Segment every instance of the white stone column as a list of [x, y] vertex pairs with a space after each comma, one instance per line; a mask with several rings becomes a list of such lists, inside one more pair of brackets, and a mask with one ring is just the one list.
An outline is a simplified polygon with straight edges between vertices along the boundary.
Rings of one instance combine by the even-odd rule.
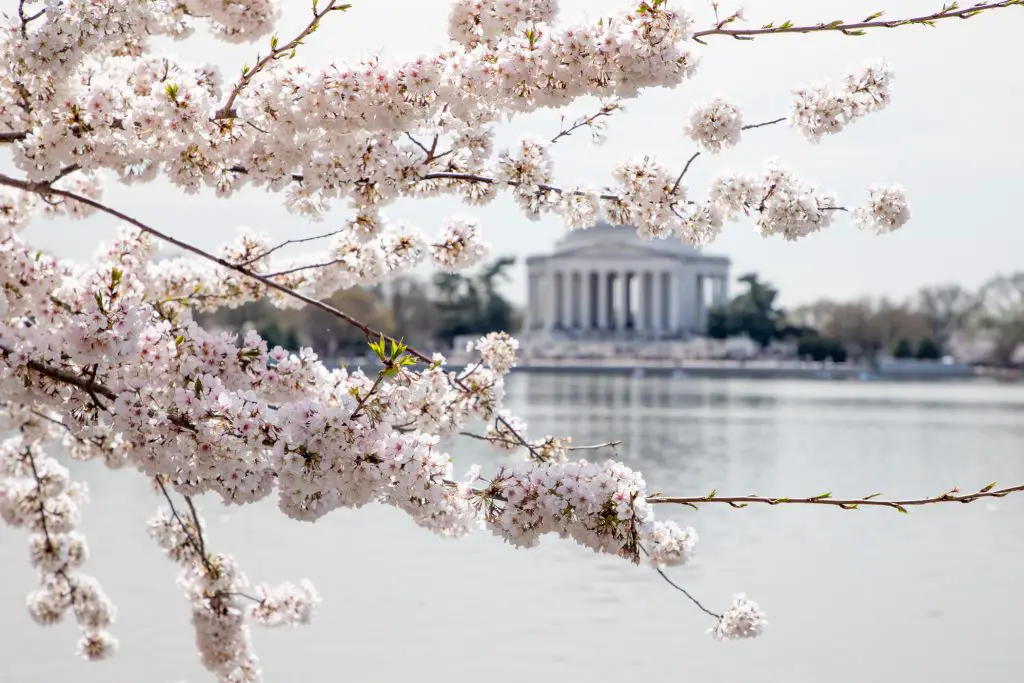
[[580, 305], [581, 309], [580, 314], [580, 325], [581, 329], [586, 330], [592, 329], [592, 317], [591, 319], [592, 307], [591, 276], [590, 271], [584, 271], [580, 273]]
[[597, 328], [600, 330], [607, 330], [609, 326], [608, 315], [608, 274], [602, 271], [598, 271], [596, 281], [597, 315]]
[[525, 330], [529, 331], [533, 329], [537, 323], [536, 302], [536, 281], [534, 273], [528, 270], [527, 281], [528, 293], [526, 310], [525, 315]]
[[681, 327], [681, 315], [682, 309], [680, 299], [680, 288], [679, 284], [680, 272], [673, 271], [668, 274], [667, 280], [668, 298], [668, 307], [667, 316], [668, 332], [673, 335], [678, 333]]
[[625, 271], [619, 271], [618, 275], [620, 283], [620, 289], [619, 294], [620, 300], [619, 309], [616, 322], [618, 330], [622, 332], [626, 331], [626, 323], [628, 319], [629, 294], [628, 287], [628, 273]]
[[560, 326], [562, 330], [570, 329], [572, 321], [571, 316], [571, 275], [569, 271], [565, 270], [560, 270], [561, 290], [559, 294], [561, 298], [561, 307], [559, 319]]
[[556, 284], [553, 270], [549, 266], [541, 277], [543, 286], [542, 286], [539, 297], [542, 314], [541, 315], [543, 329], [548, 332], [554, 329], [555, 321], [555, 306]]
[[655, 334], [659, 336], [663, 334], [665, 330], [664, 311], [664, 275], [663, 271], [657, 270], [652, 273], [652, 284], [651, 319], [652, 329]]
[[696, 328], [702, 334], [706, 334], [707, 328], [706, 321], [707, 323], [706, 307], [705, 303], [706, 297], [705, 289], [706, 283], [706, 279], [704, 275], [698, 273], [695, 278], [696, 286], [696, 306], [695, 310], [696, 320]]

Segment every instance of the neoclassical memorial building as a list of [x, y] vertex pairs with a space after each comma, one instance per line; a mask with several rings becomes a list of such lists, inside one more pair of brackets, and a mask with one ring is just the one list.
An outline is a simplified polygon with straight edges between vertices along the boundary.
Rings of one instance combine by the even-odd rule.
[[649, 240], [639, 236], [632, 227], [618, 227], [602, 222], [588, 229], [570, 232], [558, 242], [552, 254], [527, 257], [528, 299], [525, 327], [530, 333], [589, 339], [680, 339], [704, 333], [709, 306], [723, 303], [727, 300], [730, 262], [728, 258], [703, 254], [699, 249], [673, 238]]

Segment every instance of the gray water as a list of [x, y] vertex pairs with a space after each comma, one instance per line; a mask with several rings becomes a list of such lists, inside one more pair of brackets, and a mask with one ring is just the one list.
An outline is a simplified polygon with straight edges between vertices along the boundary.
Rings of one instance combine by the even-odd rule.
[[[516, 551], [485, 534], [455, 541], [436, 538], [390, 508], [339, 511], [312, 525], [289, 521], [271, 503], [240, 509], [203, 501], [210, 546], [236, 554], [251, 579], [272, 582], [309, 577], [325, 598], [314, 625], [288, 630], [253, 629], [268, 683], [308, 683], [479, 680], [491, 682], [708, 679], [729, 683], [863, 683], [887, 679], [930, 683], [1019, 681], [1024, 667], [1024, 493], [1017, 498], [912, 510], [908, 516], [884, 509], [845, 511], [828, 508], [659, 508], [658, 512], [695, 526], [701, 536], [696, 562], [670, 574], [713, 608], [726, 607], [734, 591], [746, 591], [768, 614], [770, 626], [761, 640], [715, 643], [705, 633], [712, 623], [649, 569], [595, 555], [553, 537], [532, 551]], [[519, 376], [511, 377], [509, 405], [528, 420], [531, 434], [572, 434], [578, 444], [623, 439], [619, 457], [644, 473], [653, 491], [682, 494], [734, 494], [863, 496], [878, 491], [907, 498], [940, 493], [956, 485], [976, 489], [995, 479], [1007, 485], [1024, 482], [1024, 387], [965, 384], [894, 384]], [[22, 533], [0, 530], [0, 682], [59, 681], [152, 683], [212, 680], [197, 664], [185, 601], [174, 583], [177, 570], [145, 535], [144, 522], [160, 504], [138, 473], [100, 471], [95, 464], [74, 464], [74, 471], [91, 485], [94, 500], [82, 512], [92, 554], [87, 566], [120, 607], [115, 631], [121, 650], [111, 661], [90, 665], [74, 658], [75, 626], [40, 629], [24, 610], [24, 596], [33, 586]], [[497, 462], [498, 454], [468, 439], [451, 445], [461, 461]]]

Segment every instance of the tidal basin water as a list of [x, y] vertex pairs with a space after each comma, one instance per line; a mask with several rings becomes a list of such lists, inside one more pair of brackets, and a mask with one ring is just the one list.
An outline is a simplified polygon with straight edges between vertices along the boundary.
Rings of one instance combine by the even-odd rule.
[[[1024, 494], [1014, 498], [912, 510], [907, 516], [891, 510], [778, 507], [659, 507], [658, 512], [695, 526], [700, 535], [697, 559], [670, 574], [713, 608], [726, 607], [734, 591], [745, 591], [766, 610], [770, 624], [761, 640], [719, 644], [705, 635], [712, 622], [651, 571], [549, 537], [534, 551], [517, 551], [486, 533], [455, 541], [434, 537], [394, 510], [376, 507], [334, 513], [312, 525], [283, 518], [272, 501], [249, 508], [227, 508], [202, 499], [211, 547], [236, 554], [251, 580], [313, 579], [325, 600], [313, 625], [289, 630], [253, 629], [267, 683], [488, 681], [494, 683], [530, 681], [711, 680], [727, 683], [860, 683], [883, 680], [940, 683], [1020, 681], [1024, 660]], [[1006, 485], [1024, 482], [1024, 386], [799, 382], [518, 375], [511, 377], [508, 404], [528, 421], [531, 435], [572, 434], [578, 444], [622, 439], [619, 457], [644, 473], [652, 491], [677, 494], [733, 494], [862, 496], [879, 491], [899, 497], [927, 496], [958, 486], [975, 490], [995, 479]], [[72, 463], [73, 473], [90, 483], [93, 501], [83, 509], [83, 527], [92, 548], [86, 571], [97, 576], [120, 609], [114, 631], [121, 640], [121, 651], [111, 661], [89, 665], [74, 658], [77, 633], [72, 621], [48, 630], [34, 625], [25, 609], [25, 594], [35, 586], [22, 531], [0, 530], [0, 682], [76, 681], [82, 683], [159, 683], [212, 681], [196, 660], [186, 602], [175, 584], [177, 569], [145, 535], [145, 521], [160, 504], [139, 473], [99, 471], [99, 465]], [[502, 457], [483, 444], [461, 439], [450, 446], [461, 466], [478, 460], [492, 467]]]

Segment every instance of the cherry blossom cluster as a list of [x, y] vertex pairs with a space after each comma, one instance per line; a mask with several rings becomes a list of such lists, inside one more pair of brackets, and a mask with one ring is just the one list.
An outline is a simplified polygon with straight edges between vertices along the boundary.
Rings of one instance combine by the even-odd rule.
[[183, 517], [172, 508], [160, 512], [149, 521], [149, 535], [157, 541], [168, 557], [183, 566], [178, 583], [190, 601], [197, 648], [204, 666], [226, 683], [262, 681], [258, 658], [252, 650], [251, 636], [247, 620], [271, 627], [307, 624], [321, 601], [317, 592], [307, 580], [297, 584], [287, 582], [273, 588], [263, 583], [255, 588], [255, 595], [248, 594], [250, 583], [230, 556], [206, 553], [200, 519]]
[[848, 74], [840, 87], [825, 85], [799, 89], [795, 92], [796, 98], [790, 117], [791, 123], [799, 129], [810, 142], [818, 142], [826, 135], [838, 133], [851, 123], [869, 113], [883, 109], [891, 101], [890, 86], [893, 76], [893, 72], [886, 62], [868, 64], [861, 72]]
[[742, 113], [736, 105], [722, 97], [715, 97], [699, 104], [692, 109], [686, 130], [686, 134], [703, 148], [711, 153], [715, 153], [738, 144], [743, 126]]
[[716, 625], [710, 632], [714, 638], [721, 640], [731, 640], [754, 637], [760, 634], [768, 623], [758, 604], [750, 600], [743, 594], [739, 594], [734, 597], [733, 603], [729, 610], [724, 613]]
[[910, 210], [903, 187], [897, 186], [886, 187], [880, 186], [871, 186], [869, 190], [870, 199], [867, 207], [858, 207], [854, 209], [854, 216], [859, 226], [879, 234], [891, 232], [903, 226], [910, 218]]
[[453, 4], [449, 17], [449, 33], [452, 38], [468, 46], [475, 46], [482, 43], [488, 43], [502, 36], [510, 33], [521, 24], [529, 22], [549, 22], [554, 19], [558, 9], [556, 0], [456, 0]]
[[479, 353], [483, 363], [499, 374], [505, 374], [515, 366], [516, 360], [516, 353], [520, 343], [505, 332], [492, 332], [474, 342], [467, 342], [467, 352], [475, 352]]
[[486, 484], [474, 504], [482, 509], [487, 528], [516, 547], [534, 547], [544, 534], [555, 533], [597, 552], [614, 554], [637, 562], [642, 544], [654, 564], [668, 566], [681, 565], [690, 559], [697, 538], [693, 529], [680, 527], [672, 521], [654, 521], [652, 508], [646, 501], [646, 484], [641, 476], [622, 464], [611, 460], [598, 464], [585, 461], [549, 460], [516, 463], [502, 467]]
[[712, 200], [722, 212], [731, 217], [741, 212], [748, 213], [753, 211], [758, 214], [756, 229], [763, 236], [781, 235], [784, 239], [792, 241], [816, 232], [830, 225], [835, 211], [840, 208], [834, 195], [821, 191], [812, 183], [797, 176], [791, 171], [773, 161], [768, 163], [762, 175], [725, 175], [714, 180], [711, 192]]
[[72, 613], [82, 633], [78, 646], [78, 654], [89, 661], [104, 660], [117, 648], [118, 641], [108, 630], [116, 616], [115, 608], [95, 578], [78, 572], [88, 556], [86, 541], [75, 529], [80, 517], [80, 505], [88, 500], [84, 484], [69, 481], [69, 470], [43, 452], [40, 443], [49, 436], [44, 421], [16, 409], [11, 418], [22, 412], [22, 420], [5, 420], [10, 423], [21, 421], [20, 433], [0, 443], [0, 516], [9, 526], [31, 530], [28, 541], [31, 564], [38, 570], [40, 587], [27, 596], [28, 613], [40, 625], [49, 626], [59, 623], [68, 611]]

